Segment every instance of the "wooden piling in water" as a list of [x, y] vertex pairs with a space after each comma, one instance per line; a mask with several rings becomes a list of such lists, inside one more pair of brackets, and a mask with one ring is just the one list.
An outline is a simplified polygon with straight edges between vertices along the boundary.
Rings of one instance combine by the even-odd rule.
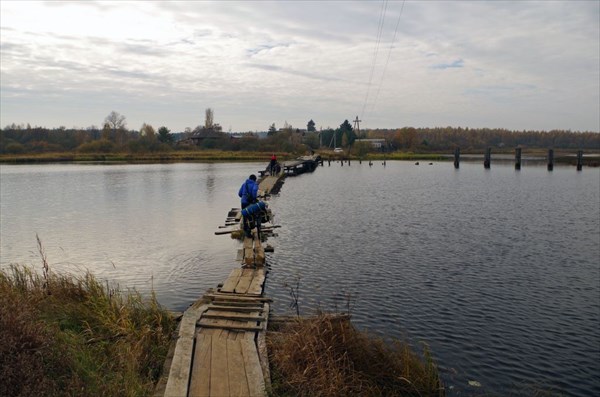
[[549, 149], [548, 152], [548, 162], [547, 167], [548, 171], [552, 171], [553, 170], [554, 162], [554, 151], [553, 149]]
[[454, 165], [455, 169], [457, 169], [459, 168], [460, 160], [460, 148], [456, 147], [454, 153]]
[[484, 168], [489, 169], [491, 165], [491, 148], [487, 148], [485, 153], [484, 160]]
[[521, 159], [522, 149], [520, 148], [516, 148], [515, 151], [515, 168], [516, 170], [520, 170], [521, 168]]
[[581, 171], [582, 170], [583, 162], [583, 152], [584, 151], [580, 150], [577, 153], [577, 171]]

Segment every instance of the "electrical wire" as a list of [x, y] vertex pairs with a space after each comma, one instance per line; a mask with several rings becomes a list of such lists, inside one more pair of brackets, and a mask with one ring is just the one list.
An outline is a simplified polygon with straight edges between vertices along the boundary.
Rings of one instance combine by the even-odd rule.
[[372, 112], [374, 109], [377, 101], [383, 82], [387, 67], [390, 59], [393, 46], [396, 40], [398, 29], [406, 0], [403, 0], [401, 8], [396, 25], [392, 41], [391, 41], [389, 49], [388, 54], [383, 70], [380, 81], [371, 110]]
[[367, 91], [365, 99], [361, 113], [361, 119], [366, 108], [368, 101], [371, 86], [375, 67], [379, 50], [380, 43], [384, 25], [385, 21], [385, 15], [386, 13], [388, 0], [383, 0], [380, 12], [378, 27], [377, 32], [376, 42], [374, 50], [373, 60], [368, 82]]

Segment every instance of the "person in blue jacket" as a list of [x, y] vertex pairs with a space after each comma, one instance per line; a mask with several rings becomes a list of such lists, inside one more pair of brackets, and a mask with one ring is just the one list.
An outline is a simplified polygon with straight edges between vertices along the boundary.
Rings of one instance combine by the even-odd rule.
[[238, 194], [241, 199], [241, 208], [244, 209], [249, 205], [254, 203], [257, 201], [258, 189], [258, 183], [256, 182], [257, 178], [256, 175], [252, 174], [249, 177], [240, 188]]

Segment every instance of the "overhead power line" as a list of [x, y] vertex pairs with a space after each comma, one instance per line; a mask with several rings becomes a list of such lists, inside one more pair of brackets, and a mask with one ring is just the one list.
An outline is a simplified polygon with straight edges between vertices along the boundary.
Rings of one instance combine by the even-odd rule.
[[372, 109], [374, 110], [377, 101], [383, 82], [386, 71], [390, 58], [394, 43], [395, 43], [398, 30], [405, 3], [405, 0], [403, 0], [401, 8], [396, 25], [392, 41], [390, 45], [387, 58], [384, 67], [379, 85], [373, 102]]
[[367, 87], [367, 91], [361, 114], [361, 118], [364, 113], [368, 100], [373, 76], [378, 54], [385, 20], [385, 16], [387, 8], [388, 0], [383, 0], [380, 12], [379, 20], [375, 45], [372, 65], [370, 73]]
[[[385, 18], [388, 4], [388, 0], [383, 0], [381, 9], [373, 58], [367, 86], [367, 90], [361, 113], [361, 118], [363, 118], [369, 102], [369, 98], [380, 45], [383, 34], [383, 28], [385, 24]], [[403, 0], [394, 31], [394, 34], [389, 47], [388, 53], [379, 82], [374, 99], [371, 105], [371, 112], [375, 111], [375, 106], [381, 90], [389, 62], [391, 57], [391, 53], [397, 36], [401, 18], [406, 0]]]

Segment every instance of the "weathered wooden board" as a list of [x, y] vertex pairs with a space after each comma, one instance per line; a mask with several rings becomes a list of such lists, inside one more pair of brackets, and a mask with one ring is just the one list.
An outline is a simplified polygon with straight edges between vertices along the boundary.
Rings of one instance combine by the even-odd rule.
[[244, 249], [244, 259], [243, 261], [244, 265], [249, 266], [254, 266], [255, 262], [254, 261], [254, 253], [253, 249]]
[[272, 298], [263, 297], [247, 296], [243, 296], [232, 294], [214, 292], [214, 293], [205, 294], [204, 296], [208, 298], [213, 298], [216, 302], [216, 300], [221, 301], [228, 301], [251, 302], [272, 302]]
[[198, 319], [208, 306], [202, 304], [201, 306], [189, 308], [183, 314], [179, 328], [178, 339], [176, 343], [174, 354], [170, 369], [165, 391], [165, 395], [186, 395], [188, 391], [193, 351], [194, 341], [196, 333], [196, 323]]
[[243, 269], [239, 281], [234, 290], [235, 294], [246, 294], [254, 277], [256, 270], [252, 269]]
[[238, 314], [230, 312], [222, 312], [220, 311], [215, 313], [209, 312], [204, 314], [202, 318], [219, 319], [229, 320], [242, 321], [252, 321], [256, 322], [265, 321], [265, 317], [253, 315], [252, 316], [248, 315]]
[[232, 271], [227, 279], [221, 288], [220, 291], [221, 292], [233, 293], [239, 281], [240, 277], [242, 274], [242, 270], [241, 268], [237, 268]]
[[210, 308], [214, 306], [219, 306], [232, 308], [235, 307], [262, 307], [262, 302], [256, 301], [244, 301], [216, 300], [218, 301], [214, 301], [207, 307]]
[[200, 321], [199, 325], [204, 328], [211, 329], [209, 328], [225, 330], [244, 331], [258, 331], [264, 328], [260, 326], [254, 325], [250, 326], [245, 322], [241, 322], [238, 324], [230, 324], [225, 320], [220, 320], [204, 319]]
[[243, 356], [246, 370], [246, 374], [249, 390], [251, 396], [265, 396], [265, 385], [255, 342], [254, 341], [254, 333], [247, 332], [241, 342]]
[[175, 350], [174, 359], [171, 364], [169, 375], [165, 391], [165, 396], [185, 396], [188, 392], [188, 387], [192, 357], [192, 352], [194, 340], [191, 338], [179, 338], [177, 341]]
[[251, 396], [248, 385], [246, 374], [246, 369], [244, 363], [244, 358], [242, 352], [241, 340], [227, 339], [227, 350], [229, 387], [230, 395], [233, 396]]
[[255, 311], [260, 312], [264, 311], [263, 310], [262, 306], [220, 306], [212, 305], [214, 306], [210, 306], [211, 310], [222, 311], [231, 312], [246, 313]]
[[264, 269], [258, 269], [248, 289], [247, 294], [258, 295], [262, 295], [264, 282], [265, 280], [265, 274]]
[[210, 396], [210, 390], [211, 366], [212, 342], [212, 334], [207, 332], [198, 332], [196, 339], [196, 345], [192, 371], [191, 376], [189, 392], [189, 396]]
[[222, 337], [223, 333], [220, 337], [212, 338], [211, 353], [210, 396], [230, 396], [229, 382], [227, 356], [226, 352], [227, 346], [227, 339]]
[[261, 331], [257, 332], [257, 336], [256, 340], [257, 350], [262, 371], [264, 377], [264, 381], [267, 389], [270, 389], [271, 385], [270, 378], [270, 369], [268, 359], [268, 354], [266, 340], [266, 332], [268, 324], [269, 310], [270, 307], [268, 303], [264, 305], [265, 311], [265, 320], [263, 324], [260, 324], [265, 328]]

